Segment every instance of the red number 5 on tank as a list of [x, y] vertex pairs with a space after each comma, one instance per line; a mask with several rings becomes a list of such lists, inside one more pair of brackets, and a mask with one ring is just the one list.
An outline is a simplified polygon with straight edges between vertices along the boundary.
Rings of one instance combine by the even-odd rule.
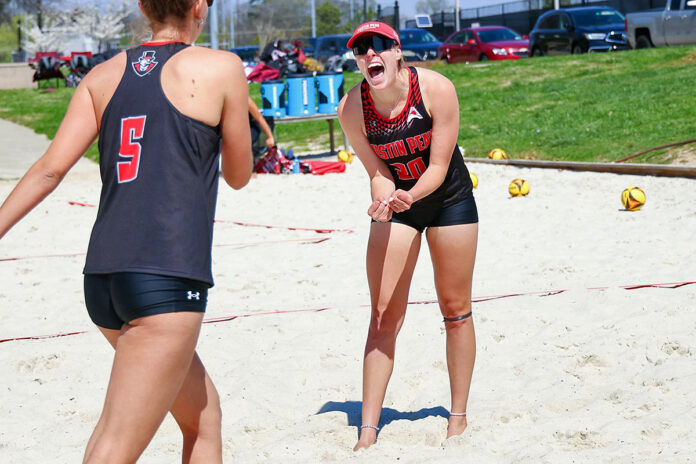
[[119, 150], [119, 156], [125, 158], [130, 158], [126, 161], [119, 161], [117, 164], [117, 177], [119, 183], [129, 182], [137, 178], [141, 152], [142, 148], [138, 140], [142, 139], [146, 121], [146, 116], [137, 116], [121, 119], [121, 142]]

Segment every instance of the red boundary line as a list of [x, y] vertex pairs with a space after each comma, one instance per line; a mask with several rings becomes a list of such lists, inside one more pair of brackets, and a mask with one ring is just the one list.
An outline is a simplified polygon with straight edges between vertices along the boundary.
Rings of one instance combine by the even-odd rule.
[[258, 224], [233, 221], [215, 220], [215, 222], [225, 223], [230, 222], [235, 225], [247, 227], [255, 227], [271, 229], [280, 229], [298, 231], [311, 231], [322, 234], [329, 233], [333, 233], [342, 232], [351, 234], [355, 232], [354, 230], [346, 229], [311, 228], [296, 227], [284, 226], [279, 226]]
[[[213, 245], [213, 247], [235, 247], [239, 248], [276, 243], [283, 243], [298, 242], [316, 244], [330, 240], [332, 237], [325, 237], [321, 238], [310, 238], [292, 239], [242, 243], [220, 244]], [[26, 256], [20, 257], [0, 258], [0, 262], [18, 261], [21, 260], [45, 258], [66, 257], [85, 256], [86, 252], [81, 252], [79, 253], [58, 254], [44, 255]]]
[[[335, 233], [337, 232], [354, 233], [354, 230], [346, 229], [336, 229], [320, 228], [322, 229], [312, 228], [293, 227], [281, 226], [267, 225], [248, 223], [243, 222], [231, 221], [235, 225], [247, 227], [258, 227], [272, 229], [297, 230], [298, 231], [312, 231], [318, 233]], [[96, 207], [96, 205], [72, 201], [68, 201], [69, 205], [84, 207]], [[230, 222], [230, 221], [220, 220], [215, 219], [214, 222], [225, 223]]]
[[[314, 312], [321, 312], [335, 308], [329, 307], [318, 308], [294, 310], [284, 310], [255, 313], [251, 313], [207, 319], [202, 322], [205, 324], [211, 324], [231, 321], [240, 318], [285, 314], [292, 314]], [[472, 302], [484, 302], [499, 299], [521, 296], [537, 295], [541, 297], [557, 295], [569, 291], [567, 290], [553, 290], [549, 291], [539, 291], [533, 292], [515, 293], [493, 296], [477, 297], [472, 299]], [[685, 281], [685, 282], [650, 284], [630, 285], [617, 287], [627, 290], [632, 290], [646, 288], [652, 288], [675, 289], [688, 285], [696, 284], [696, 281]], [[89, 331], [81, 331], [77, 332], [73, 332], [48, 335], [30, 336], [5, 339], [0, 339], [0, 343], [28, 340], [36, 340], [62, 337], [87, 333]], [[432, 304], [437, 303], [437, 300], [422, 300], [418, 301], [408, 302], [409, 305], [418, 304]], [[602, 290], [612, 288], [610, 287], [590, 287], [586, 290]], [[368, 307], [371, 305], [360, 305], [360, 307]]]

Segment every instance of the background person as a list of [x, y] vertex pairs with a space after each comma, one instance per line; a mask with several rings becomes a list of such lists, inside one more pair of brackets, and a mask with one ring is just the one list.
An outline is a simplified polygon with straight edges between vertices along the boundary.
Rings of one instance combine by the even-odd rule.
[[257, 142], [260, 136], [260, 133], [263, 132], [265, 136], [265, 145], [268, 149], [272, 148], [276, 145], [272, 129], [268, 122], [259, 109], [251, 97], [248, 97], [248, 103], [249, 121], [251, 132], [252, 150], [255, 157], [261, 154], [261, 150], [257, 146]]
[[462, 433], [467, 426], [466, 409], [475, 356], [475, 337], [471, 309], [471, 285], [477, 244], [478, 218], [470, 177], [457, 145], [459, 111], [457, 95], [452, 83], [442, 75], [426, 69], [405, 67], [398, 34], [389, 26], [380, 22], [369, 22], [357, 27], [349, 42], [364, 78], [363, 82], [349, 91], [340, 104], [338, 112], [341, 124], [370, 178], [372, 201], [367, 212], [373, 220], [367, 250], [367, 274], [371, 297], [372, 312], [364, 355], [362, 421], [359, 440], [354, 449], [367, 448], [376, 441], [380, 416], [388, 382], [393, 369], [396, 337], [404, 321], [410, 284], [421, 245], [421, 236], [424, 229], [432, 260], [437, 295], [446, 330], [447, 360], [451, 391], [451, 403], [447, 437]]
[[0, 208], [0, 238], [57, 186], [99, 134], [100, 162], [103, 183], [99, 209], [90, 242], [85, 267], [85, 298], [89, 315], [116, 350], [103, 410], [83, 456], [86, 463], [135, 463], [151, 439], [169, 410], [183, 432], [183, 462], [218, 463], [222, 461], [220, 397], [195, 351], [209, 289], [212, 284], [211, 263], [212, 228], [219, 174], [218, 157], [221, 149], [223, 177], [230, 186], [241, 189], [249, 180], [251, 171], [250, 138], [247, 111], [248, 92], [241, 61], [235, 54], [190, 46], [201, 33], [212, 0], [140, 0], [140, 8], [152, 25], [152, 40], [96, 66], [77, 87], [58, 132], [45, 154], [30, 168]]

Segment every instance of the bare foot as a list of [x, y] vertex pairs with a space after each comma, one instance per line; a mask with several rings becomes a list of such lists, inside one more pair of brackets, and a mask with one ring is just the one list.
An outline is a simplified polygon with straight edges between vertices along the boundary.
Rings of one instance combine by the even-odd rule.
[[357, 443], [354, 447], [353, 451], [357, 451], [361, 449], [365, 449], [369, 447], [375, 443], [377, 438], [377, 430], [366, 428], [361, 430], [359, 439]]
[[449, 418], [447, 432], [447, 438], [458, 435], [461, 435], [467, 427], [467, 423], [466, 416], [450, 416]]

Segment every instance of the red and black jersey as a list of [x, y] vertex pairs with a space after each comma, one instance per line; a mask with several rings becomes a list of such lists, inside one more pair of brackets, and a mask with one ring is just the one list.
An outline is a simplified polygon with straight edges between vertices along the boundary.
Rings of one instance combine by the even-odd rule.
[[[361, 83], [361, 95], [364, 123], [368, 140], [377, 156], [387, 164], [393, 177], [397, 189], [408, 190], [413, 187], [429, 165], [432, 130], [432, 119], [425, 107], [420, 89], [417, 70], [413, 67], [409, 67], [409, 91], [406, 105], [398, 116], [388, 119], [379, 114], [375, 108], [366, 79]], [[455, 145], [448, 171], [442, 185], [429, 195], [413, 205], [413, 207], [436, 206], [447, 206], [471, 195], [473, 186], [458, 146]]]
[[98, 213], [91, 237], [84, 271], [87, 275], [120, 272], [141, 272], [193, 279], [212, 284], [211, 253], [213, 226], [219, 175], [218, 169], [221, 135], [220, 127], [213, 127], [181, 114], [165, 96], [161, 83], [161, 73], [166, 61], [189, 45], [178, 42], [158, 44], [144, 44], [128, 51], [125, 72], [102, 117], [99, 141], [102, 188]]

